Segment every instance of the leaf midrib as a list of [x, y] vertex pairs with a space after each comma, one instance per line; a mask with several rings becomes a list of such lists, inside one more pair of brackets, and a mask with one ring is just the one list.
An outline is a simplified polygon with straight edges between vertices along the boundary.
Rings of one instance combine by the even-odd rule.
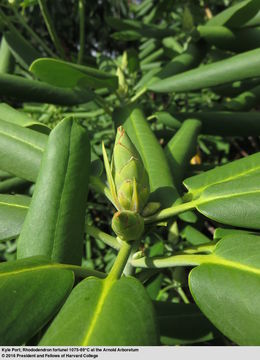
[[[260, 166], [254, 168], [240, 173], [229, 177], [215, 182], [204, 186], [199, 188], [194, 191], [190, 190], [188, 186], [187, 187], [189, 191], [188, 194], [191, 194], [193, 198], [194, 199], [201, 195], [202, 192], [206, 189], [212, 186], [219, 184], [228, 182], [232, 180], [234, 180], [240, 177], [246, 176], [246, 175], [257, 171], [260, 170]], [[185, 184], [185, 180], [184, 183], [185, 187], [186, 186]]]
[[260, 188], [259, 190], [242, 192], [234, 194], [221, 195], [207, 198], [203, 198], [203, 196], [200, 198], [194, 201], [194, 204], [196, 208], [200, 206], [200, 205], [204, 205], [210, 202], [229, 198], [240, 197], [253, 194], [260, 193]]
[[12, 207], [21, 208], [28, 210], [29, 206], [25, 205], [15, 204], [16, 203], [11, 203], [0, 201], [0, 206], [3, 205], [1, 206], [5, 206], [9, 207], [8, 206]]
[[5, 136], [15, 140], [21, 143], [28, 145], [32, 147], [38, 151], [43, 152], [43, 148], [39, 147], [32, 143], [28, 141], [26, 141], [18, 137], [7, 133], [1, 130], [0, 129], [0, 134], [4, 135]]
[[109, 292], [116, 280], [109, 279], [101, 281], [102, 281], [102, 285], [101, 294], [91, 319], [91, 322], [88, 328], [85, 336], [82, 342], [81, 346], [85, 346], [89, 345], [89, 341], [94, 331], [96, 325], [98, 321], [100, 313], [101, 313], [106, 299], [109, 293]]

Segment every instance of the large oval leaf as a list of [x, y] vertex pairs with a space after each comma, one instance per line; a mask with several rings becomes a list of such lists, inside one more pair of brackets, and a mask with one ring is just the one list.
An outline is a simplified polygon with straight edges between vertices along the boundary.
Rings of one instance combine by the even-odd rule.
[[225, 237], [219, 242], [213, 255], [206, 257], [202, 264], [190, 272], [189, 283], [194, 299], [204, 313], [214, 324], [217, 328], [233, 341], [240, 345], [260, 345], [260, 280], [260, 237], [253, 235], [232, 235]]
[[0, 198], [0, 241], [16, 238], [20, 233], [25, 217], [27, 213], [30, 201], [30, 198], [25, 196], [19, 195], [2, 195], [1, 193]]
[[260, 210], [260, 152], [246, 158], [238, 160], [228, 164], [189, 178], [184, 181], [184, 185], [189, 189], [188, 193], [185, 197], [193, 202], [194, 206], [207, 217], [225, 224], [241, 227], [260, 229], [260, 221], [259, 223]]
[[117, 76], [109, 74], [100, 70], [59, 60], [53, 59], [44, 58], [36, 60], [31, 66], [30, 70], [40, 79], [52, 85], [60, 87], [64, 87], [73, 88], [79, 86], [87, 86], [98, 89], [99, 88], [108, 88], [114, 90], [116, 90], [118, 86]]
[[[167, 122], [162, 120], [165, 124], [171, 128], [175, 129], [176, 125], [176, 119], [180, 120], [184, 120], [192, 118], [200, 120], [202, 124], [201, 132], [205, 134], [219, 135], [226, 136], [249, 136], [260, 135], [260, 128], [259, 113], [255, 111], [253, 112], [242, 112], [220, 111], [204, 111], [202, 112], [182, 113], [178, 113], [174, 114], [175, 119], [174, 121], [168, 118]], [[259, 89], [256, 96], [251, 92], [245, 92], [246, 101], [253, 97], [257, 100]], [[232, 108], [236, 102], [236, 98], [230, 101], [230, 105], [225, 106]], [[256, 100], [252, 100], [253, 103]]]
[[12, 174], [30, 181], [33, 181], [37, 178], [41, 160], [43, 151], [46, 145], [48, 139], [47, 135], [17, 125], [0, 119], [0, 168]]
[[32, 129], [43, 133], [48, 134], [50, 133], [50, 128], [44, 124], [40, 122], [34, 120], [25, 114], [24, 112], [18, 111], [7, 104], [5, 103], [0, 103], [0, 119], [9, 122], [19, 125], [23, 127], [27, 127]]
[[[149, 89], [156, 92], [184, 92], [198, 90], [204, 88], [212, 87], [236, 81], [260, 76], [260, 49], [256, 49], [223, 60], [208, 64], [192, 70], [190, 70], [180, 74], [160, 80], [148, 86]], [[251, 66], [247, 66], [249, 62]]]
[[74, 276], [72, 271], [61, 269], [56, 267], [47, 260], [42, 258], [29, 258], [24, 260], [12, 261], [0, 264], [0, 345], [4, 346], [13, 345], [22, 345], [32, 337], [51, 319], [61, 306], [71, 290], [74, 282]]
[[102, 280], [95, 278], [88, 278], [80, 283], [72, 292], [65, 304], [45, 334], [40, 343], [43, 346], [55, 345], [74, 346], [108, 346], [115, 345], [124, 346], [157, 345], [157, 334], [153, 308], [151, 301], [139, 281], [133, 278], [123, 278], [119, 280], [111, 281], [110, 279]]
[[19, 258], [40, 255], [46, 255], [58, 262], [65, 263], [80, 264], [82, 257], [84, 234], [85, 212], [87, 200], [90, 162], [90, 145], [86, 129], [71, 119], [65, 119], [51, 132], [46, 149], [44, 153], [31, 204], [18, 241], [17, 253]]
[[207, 26], [215, 26], [224, 25], [231, 28], [235, 28], [240, 27], [245, 23], [255, 16], [256, 12], [260, 9], [260, 5], [258, 0], [244, 0], [232, 6], [221, 12], [215, 16], [207, 22]]
[[201, 125], [200, 121], [195, 119], [189, 119], [184, 122], [181, 127], [167, 144], [165, 148], [165, 152], [176, 187], [181, 191], [181, 183], [183, 179], [184, 174], [189, 164], [192, 157], [196, 152], [197, 142], [197, 138], [200, 131]]
[[62, 88], [45, 83], [40, 81], [27, 79], [20, 76], [5, 74], [0, 74], [0, 96], [14, 100], [15, 99], [20, 102], [25, 101], [41, 103], [46, 103], [62, 105], [66, 106], [80, 104], [90, 101], [94, 98], [94, 93], [90, 90], [85, 88], [83, 89], [76, 89]]

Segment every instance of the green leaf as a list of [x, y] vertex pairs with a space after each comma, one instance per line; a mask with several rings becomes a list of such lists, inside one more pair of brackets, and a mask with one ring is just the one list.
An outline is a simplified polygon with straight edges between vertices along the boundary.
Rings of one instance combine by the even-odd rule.
[[42, 161], [31, 204], [18, 241], [17, 256], [21, 258], [38, 255], [44, 255], [49, 256], [52, 260], [63, 263], [81, 264], [83, 246], [84, 234], [85, 212], [87, 200], [90, 162], [90, 146], [87, 131], [75, 121], [71, 119], [64, 119], [50, 134], [47, 146]]
[[141, 109], [137, 108], [117, 108], [114, 113], [114, 119], [116, 126], [123, 125], [128, 135], [140, 154], [145, 167], [148, 173], [150, 186], [151, 196], [149, 200], [159, 202], [165, 207], [172, 205], [179, 196], [177, 191], [174, 186], [169, 167], [162, 149], [145, 118]]
[[253, 235], [244, 235], [232, 235], [225, 237], [218, 243], [213, 255], [206, 256], [206, 258], [200, 266], [192, 270], [189, 277], [189, 285], [193, 296], [196, 302], [202, 311], [219, 330], [233, 341], [240, 345], [260, 345], [260, 304], [259, 306], [260, 288], [260, 237]]
[[220, 26], [224, 25], [230, 28], [235, 28], [240, 27], [248, 21], [255, 16], [256, 12], [260, 9], [260, 5], [258, 0], [246, 0], [238, 3], [228, 8], [215, 16], [207, 22], [207, 26]]
[[40, 165], [42, 154], [48, 139], [47, 135], [35, 131], [30, 129], [24, 128], [13, 123], [0, 120], [0, 169], [19, 177], [33, 182], [37, 177]]
[[260, 212], [260, 181], [260, 152], [250, 156], [213, 169], [185, 180], [184, 185], [189, 189], [188, 193], [185, 197], [193, 202], [194, 206], [203, 214], [208, 217], [221, 223], [235, 226], [256, 229], [260, 229], [260, 224], [259, 220]]
[[0, 198], [0, 241], [9, 239], [16, 238], [19, 234], [27, 212], [30, 201], [30, 198], [25, 196], [19, 195], [2, 195], [1, 193]]
[[107, 88], [111, 90], [116, 90], [118, 87], [118, 80], [116, 76], [96, 69], [59, 60], [48, 58], [39, 59], [32, 63], [30, 70], [40, 79], [52, 85], [59, 87], [71, 88], [78, 87], [89, 87], [97, 89], [102, 88]]
[[246, 51], [252, 50], [260, 46], [259, 34], [260, 35], [260, 27], [252, 28], [241, 29], [234, 31], [223, 26], [209, 26], [205, 25], [203, 26], [198, 26], [195, 32], [196, 33], [211, 45], [219, 48], [225, 50], [237, 52]]
[[[216, 86], [231, 82], [260, 76], [260, 49], [256, 49], [226, 59], [205, 65], [195, 69], [184, 72], [180, 74], [157, 81], [148, 86], [148, 89], [157, 92], [181, 92], [192, 91]], [[249, 62], [251, 66], [247, 66]]]
[[7, 104], [5, 103], [0, 103], [0, 119], [9, 122], [19, 125], [23, 127], [27, 127], [40, 132], [47, 134], [49, 134], [50, 130], [45, 124], [39, 122], [34, 120], [21, 111], [18, 111]]
[[5, 36], [6, 41], [14, 57], [20, 65], [26, 69], [28, 69], [31, 63], [35, 60], [40, 57], [40, 53], [38, 53], [35, 49], [19, 32], [15, 32], [11, 30], [12, 31], [5, 32], [4, 36]]
[[197, 146], [197, 138], [200, 131], [201, 125], [200, 121], [195, 119], [189, 119], [184, 122], [181, 127], [172, 138], [168, 143], [165, 148], [165, 154], [168, 161], [174, 182], [177, 188], [181, 191], [181, 183], [183, 179], [186, 170], [189, 164], [192, 157], [196, 154]]
[[195, 67], [199, 65], [206, 53], [206, 47], [204, 41], [200, 41], [197, 43], [190, 43], [186, 51], [176, 56], [161, 69], [155, 68], [149, 77], [146, 73], [137, 84], [136, 88], [145, 87], [150, 88], [150, 85], [168, 77], [173, 76], [186, 71]]
[[4, 74], [13, 73], [15, 66], [15, 61], [13, 56], [6, 41], [4, 36], [2, 35], [1, 43], [0, 48], [0, 74], [2, 73]]
[[18, 100], [19, 102], [26, 101], [31, 102], [46, 103], [62, 105], [66, 106], [80, 104], [90, 101], [94, 98], [94, 93], [86, 88], [82, 89], [72, 89], [62, 88], [55, 86], [50, 85], [36, 80], [31, 80], [24, 78], [20, 76], [5, 74], [0, 74], [0, 97], [4, 97], [7, 99]]
[[154, 304], [159, 325], [160, 330], [161, 342], [164, 345], [185, 345], [212, 340], [216, 331], [214, 327], [203, 314], [195, 304], [182, 304], [167, 302], [155, 301]]
[[62, 305], [72, 288], [74, 281], [74, 276], [72, 271], [62, 269], [58, 268], [47, 260], [43, 258], [29, 258], [24, 260], [12, 261], [0, 264], [0, 345], [4, 346], [13, 345], [22, 345], [31, 338], [52, 318]]
[[54, 346], [58, 345], [71, 346], [112, 346], [124, 346], [157, 345], [157, 334], [153, 308], [151, 301], [139, 281], [133, 278], [123, 278], [119, 280], [101, 280], [94, 278], [88, 278], [80, 283], [72, 292], [65, 304], [43, 337], [40, 343], [41, 346]]
[[[200, 120], [202, 124], [201, 132], [205, 134], [219, 135], [226, 136], [249, 136], [260, 135], [260, 127], [259, 116], [258, 112], [236, 112], [236, 113], [229, 111], [205, 111], [201, 112], [181, 113], [174, 114], [174, 117], [181, 121], [192, 118]], [[173, 122], [171, 126], [170, 121], [166, 124], [170, 127], [175, 128], [175, 122]], [[234, 105], [235, 100], [230, 103]]]

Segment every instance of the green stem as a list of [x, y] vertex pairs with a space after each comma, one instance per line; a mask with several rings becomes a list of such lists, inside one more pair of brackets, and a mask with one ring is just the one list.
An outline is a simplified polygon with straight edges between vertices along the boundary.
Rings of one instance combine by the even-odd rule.
[[215, 251], [216, 244], [217, 242], [215, 241], [213, 242], [210, 243], [212, 244], [197, 245], [199, 246], [188, 248], [183, 250], [182, 253], [188, 254], [205, 253], [213, 253], [214, 249]]
[[182, 299], [185, 304], [189, 304], [190, 302], [185, 293], [181, 287], [179, 287], [175, 290], [177, 291], [179, 295]]
[[133, 256], [136, 252], [138, 249], [140, 244], [140, 240], [134, 242], [126, 265], [124, 271], [124, 275], [127, 276], [133, 276], [135, 272], [135, 268], [132, 266], [131, 261]]
[[55, 58], [56, 57], [57, 57], [53, 52], [42, 40], [33, 30], [26, 22], [23, 17], [16, 9], [14, 6], [11, 6], [12, 10], [14, 13], [19, 22], [28, 32], [31, 35], [32, 39], [33, 37], [45, 51], [48, 55]]
[[78, 55], [78, 64], [82, 64], [83, 62], [84, 51], [85, 41], [85, 0], [79, 0], [78, 4], [79, 10], [79, 16], [80, 34], [80, 47]]
[[196, 205], [195, 202], [189, 201], [191, 202], [184, 203], [168, 208], [164, 209], [160, 211], [155, 214], [148, 217], [144, 218], [145, 223], [147, 224], [151, 223], [158, 222], [165, 220], [185, 211], [195, 208]]
[[132, 266], [136, 267], [147, 268], [165, 268], [169, 267], [186, 266], [196, 266], [201, 264], [207, 260], [211, 255], [192, 255], [189, 254], [185, 255], [178, 255], [167, 257], [155, 257], [153, 258], [145, 257], [131, 261]]
[[45, 24], [48, 30], [49, 34], [56, 49], [62, 59], [65, 59], [65, 53], [63, 47], [59, 38], [57, 34], [53, 23], [49, 12], [47, 7], [46, 0], [38, 0], [38, 1]]
[[100, 240], [109, 246], [117, 250], [119, 250], [121, 246], [120, 245], [116, 239], [112, 236], [91, 225], [87, 225], [87, 229], [86, 230], [88, 234], [99, 240]]
[[139, 96], [140, 97], [144, 94], [146, 93], [147, 89], [148, 88], [144, 87], [142, 88], [131, 98], [130, 103], [134, 103], [138, 98], [139, 100]]
[[123, 242], [119, 252], [111, 270], [108, 276], [109, 279], [112, 280], [116, 280], [120, 278], [124, 270], [126, 264], [128, 260], [129, 256], [131, 252], [132, 245], [131, 244], [127, 242]]

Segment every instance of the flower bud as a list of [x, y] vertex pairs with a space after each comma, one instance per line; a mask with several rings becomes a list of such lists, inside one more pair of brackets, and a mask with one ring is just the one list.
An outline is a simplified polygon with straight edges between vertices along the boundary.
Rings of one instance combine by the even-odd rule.
[[144, 221], [142, 217], [137, 213], [135, 213], [131, 211], [123, 210], [125, 211], [120, 211], [115, 213], [112, 220], [112, 228], [118, 237], [124, 241], [131, 241], [138, 240], [142, 235], [144, 231]]
[[137, 212], [141, 212], [148, 200], [150, 191], [149, 186], [149, 179], [141, 158], [137, 150], [126, 133], [122, 126], [120, 126], [117, 131], [113, 155], [112, 167], [112, 171], [117, 193], [117, 196], [119, 203], [124, 210], [129, 210]]

